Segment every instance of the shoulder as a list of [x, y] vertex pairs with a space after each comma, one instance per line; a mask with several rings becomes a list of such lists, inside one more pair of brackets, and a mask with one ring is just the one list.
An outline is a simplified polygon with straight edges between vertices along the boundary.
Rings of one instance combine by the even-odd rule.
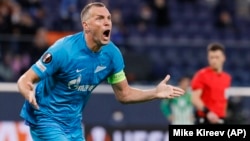
[[63, 42], [63, 45], [66, 45], [64, 46], [69, 45], [82, 43], [84, 43], [79, 41], [83, 41], [84, 36], [83, 33], [84, 32], [77, 32], [79, 33], [72, 34], [64, 37], [60, 39], [61, 41], [62, 44]]
[[109, 54], [114, 55], [121, 54], [120, 50], [114, 43], [110, 41], [109, 44], [108, 44], [104, 46], [103, 45], [103, 50], [102, 51]]
[[115, 50], [119, 50], [119, 49], [111, 40], [107, 45], [103, 46], [103, 49], [104, 51], [109, 50], [114, 51]]
[[78, 33], [71, 34], [64, 37], [63, 36], [64, 41], [69, 42], [74, 42], [74, 41], [79, 39], [79, 38], [83, 39], [84, 35], [83, 32], [76, 32]]
[[83, 36], [82, 32], [78, 32], [80, 33], [76, 33], [74, 34], [68, 35], [57, 40], [51, 47], [51, 48], [55, 48], [55, 50], [57, 50], [61, 52], [65, 52], [66, 50], [66, 52], [72, 49], [72, 47], [75, 47], [75, 43], [81, 43], [78, 41], [82, 41], [80, 39], [84, 38], [83, 37]]
[[196, 76], [200, 76], [205, 75], [209, 72], [209, 69], [206, 67], [199, 69], [195, 74]]
[[231, 76], [228, 72], [224, 71], [223, 73], [224, 77], [230, 79], [231, 81]]

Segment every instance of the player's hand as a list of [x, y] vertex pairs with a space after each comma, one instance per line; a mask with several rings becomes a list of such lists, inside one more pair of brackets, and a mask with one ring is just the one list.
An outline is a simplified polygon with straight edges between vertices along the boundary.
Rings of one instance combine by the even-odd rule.
[[208, 119], [210, 123], [214, 124], [218, 124], [220, 121], [220, 119], [214, 112], [210, 111], [207, 113], [207, 119]]
[[28, 82], [28, 86], [30, 87], [30, 92], [29, 90], [28, 95], [27, 94], [25, 98], [27, 99], [25, 100], [29, 100], [28, 101], [35, 109], [39, 109], [39, 107], [36, 101], [34, 89], [34, 87], [32, 83]]
[[163, 80], [158, 84], [156, 88], [156, 92], [157, 98], [169, 98], [169, 99], [181, 96], [186, 92], [182, 89], [171, 85], [167, 85], [168, 80], [169, 82], [170, 76], [171, 75], [167, 75], [164, 80]]

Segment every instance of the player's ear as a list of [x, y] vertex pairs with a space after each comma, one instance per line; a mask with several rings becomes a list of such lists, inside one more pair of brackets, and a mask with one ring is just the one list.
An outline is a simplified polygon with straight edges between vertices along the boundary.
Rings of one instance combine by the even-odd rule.
[[85, 32], [86, 33], [90, 32], [89, 31], [89, 27], [87, 23], [88, 22], [82, 22], [83, 29]]
[[82, 23], [82, 26], [85, 31], [87, 27], [87, 24], [84, 20]]
[[225, 63], [226, 59], [226, 55], [224, 53], [223, 59], [225, 60], [223, 60]]
[[223, 61], [227, 60], [226, 59], [226, 55], [225, 52], [222, 52]]

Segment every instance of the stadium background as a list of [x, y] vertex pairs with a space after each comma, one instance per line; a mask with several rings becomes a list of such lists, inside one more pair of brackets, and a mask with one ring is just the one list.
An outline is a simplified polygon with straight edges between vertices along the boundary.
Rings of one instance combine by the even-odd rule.
[[[170, 83], [176, 84], [179, 77], [186, 75], [192, 76], [195, 71], [202, 67], [207, 65], [206, 56], [206, 47], [208, 43], [215, 41], [223, 43], [226, 47], [227, 59], [225, 66], [225, 70], [229, 72], [233, 78], [232, 87], [248, 87], [250, 80], [250, 76], [249, 72], [250, 66], [250, 4], [249, 0], [138, 0], [134, 1], [120, 0], [102, 0], [108, 7], [112, 15], [113, 26], [111, 39], [121, 50], [124, 56], [126, 67], [125, 71], [131, 85], [140, 85], [149, 86], [154, 85], [167, 74], [172, 74]], [[90, 1], [84, 0], [0, 0], [0, 81], [0, 85], [7, 84], [14, 84], [20, 75], [33, 64], [48, 47], [57, 39], [65, 35], [81, 31], [81, 27], [79, 14], [83, 6]], [[121, 105], [114, 98], [109, 86], [104, 86], [100, 91], [93, 95], [85, 111], [86, 115], [85, 122], [87, 135], [92, 128], [101, 134], [104, 128], [107, 133], [106, 140], [123, 141], [144, 141], [144, 138], [159, 139], [167, 136], [167, 122], [160, 111], [159, 105], [159, 101], [154, 101], [136, 105]], [[28, 131], [23, 124], [19, 116], [19, 112], [24, 99], [11, 87], [7, 92], [0, 89], [0, 140], [29, 140], [26, 137]], [[229, 99], [229, 120], [233, 123], [249, 124], [250, 115], [249, 110], [249, 97], [233, 97]]]

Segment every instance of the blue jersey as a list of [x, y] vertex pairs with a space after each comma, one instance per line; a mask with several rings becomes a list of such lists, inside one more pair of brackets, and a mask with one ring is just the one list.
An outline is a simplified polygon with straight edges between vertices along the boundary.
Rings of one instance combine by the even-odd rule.
[[91, 93], [96, 86], [105, 80], [110, 76], [124, 70], [124, 62], [120, 51], [112, 42], [102, 47], [99, 52], [93, 52], [87, 47], [83, 32], [81, 32], [63, 38], [54, 43], [31, 68], [39, 76], [40, 80], [36, 86], [35, 93], [37, 102], [39, 106], [39, 110], [34, 109], [28, 102], [25, 102], [20, 115], [29, 123], [34, 125], [39, 124], [39, 121], [57, 121], [68, 127], [73, 126], [72, 124], [78, 124], [82, 119], [82, 112], [89, 98]]

